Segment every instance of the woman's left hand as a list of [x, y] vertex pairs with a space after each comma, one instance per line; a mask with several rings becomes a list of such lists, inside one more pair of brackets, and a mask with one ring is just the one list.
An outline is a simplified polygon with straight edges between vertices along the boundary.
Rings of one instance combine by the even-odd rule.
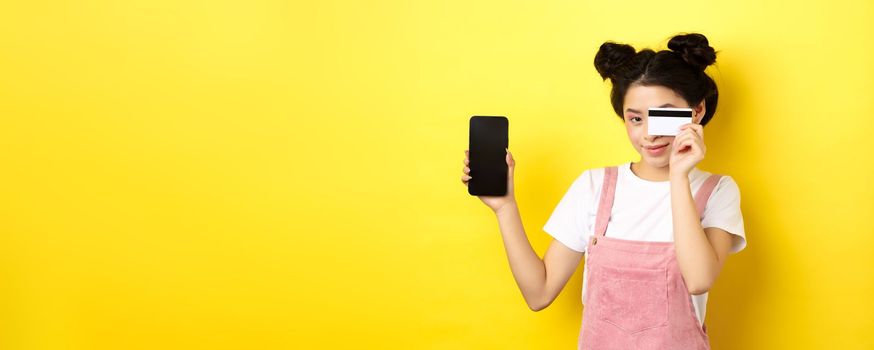
[[706, 147], [703, 140], [703, 128], [700, 124], [691, 123], [680, 126], [680, 132], [675, 138], [672, 144], [672, 150], [669, 161], [670, 167], [670, 176], [680, 175], [687, 177], [689, 173], [704, 157], [706, 151]]

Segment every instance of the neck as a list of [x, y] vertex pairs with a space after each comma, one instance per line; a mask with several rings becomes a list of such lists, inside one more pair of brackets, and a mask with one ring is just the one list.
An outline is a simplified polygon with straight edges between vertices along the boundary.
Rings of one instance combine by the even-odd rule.
[[653, 167], [641, 160], [637, 162], [632, 162], [631, 167], [631, 171], [636, 175], [641, 178], [645, 180], [652, 181], [666, 181], [670, 180], [670, 170], [669, 166], [661, 167]]

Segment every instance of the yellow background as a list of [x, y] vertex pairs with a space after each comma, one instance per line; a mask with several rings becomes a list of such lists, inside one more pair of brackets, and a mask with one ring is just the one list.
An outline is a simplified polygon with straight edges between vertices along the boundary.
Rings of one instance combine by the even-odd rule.
[[494, 215], [460, 184], [470, 115], [507, 115], [510, 119], [510, 147], [517, 160], [517, 195], [526, 231], [541, 256], [551, 240], [541, 227], [574, 178], [584, 170], [637, 159], [591, 60], [606, 39], [661, 49], [676, 32], [703, 32], [719, 52], [716, 66], [708, 68], [721, 88], [719, 111], [706, 129], [707, 156], [699, 168], [733, 176], [740, 186], [749, 247], [731, 258], [711, 293], [707, 321], [714, 349], [871, 349], [874, 345], [872, 182], [874, 15], [870, 1], [775, 2], [529, 1], [116, 1], [8, 1], [0, 5], [0, 341], [2, 349], [280, 349], [285, 348], [512, 349], [575, 349], [580, 320], [581, 267], [554, 304], [539, 313], [528, 310], [512, 278]]

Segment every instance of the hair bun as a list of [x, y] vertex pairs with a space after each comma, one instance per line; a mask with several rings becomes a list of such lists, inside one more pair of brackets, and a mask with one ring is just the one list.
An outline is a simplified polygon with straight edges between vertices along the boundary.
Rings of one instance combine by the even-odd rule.
[[698, 68], [703, 71], [708, 66], [714, 63], [716, 59], [716, 55], [715, 51], [709, 44], [708, 40], [704, 35], [697, 33], [689, 33], [675, 36], [671, 38], [668, 44], [668, 48], [675, 52], [679, 53], [686, 62]]
[[636, 51], [632, 46], [626, 44], [622, 44], [611, 42], [606, 42], [601, 45], [599, 50], [595, 56], [594, 63], [596, 69], [603, 79], [604, 80], [615, 77], [618, 67], [622, 66], [622, 64], [635, 55]]

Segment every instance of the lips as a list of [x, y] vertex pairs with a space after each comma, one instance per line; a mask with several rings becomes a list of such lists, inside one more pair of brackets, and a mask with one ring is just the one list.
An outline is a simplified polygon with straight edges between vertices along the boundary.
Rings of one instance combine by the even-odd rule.
[[653, 157], [658, 157], [663, 155], [666, 154], [666, 151], [668, 144], [662, 144], [664, 145], [660, 145], [646, 146], [644, 147], [647, 154]]

